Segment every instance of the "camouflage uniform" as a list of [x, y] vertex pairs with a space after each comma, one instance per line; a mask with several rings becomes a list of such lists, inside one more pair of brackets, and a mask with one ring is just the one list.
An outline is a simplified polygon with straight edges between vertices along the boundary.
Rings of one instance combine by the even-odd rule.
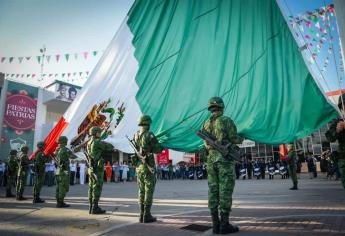
[[294, 148], [293, 144], [289, 144], [288, 147], [288, 168], [289, 174], [292, 180], [293, 183], [293, 187], [289, 189], [292, 190], [296, 190], [298, 189], [297, 184], [298, 186], [297, 173], [297, 155], [294, 149]]
[[[208, 183], [209, 188], [208, 197], [208, 205], [210, 209], [213, 223], [213, 232], [217, 234], [220, 233], [229, 233], [238, 231], [238, 227], [234, 226], [229, 223], [229, 214], [231, 210], [233, 189], [235, 185], [235, 177], [234, 162], [221, 155], [218, 151], [214, 149], [206, 143], [204, 143], [208, 152], [207, 161]], [[209, 100], [208, 108], [212, 113], [209, 119], [203, 125], [203, 131], [213, 136], [220, 143], [224, 145], [229, 144], [235, 145], [237, 143], [241, 142], [241, 138], [237, 134], [237, 130], [235, 124], [230, 118], [223, 115], [224, 104], [221, 98], [215, 97]], [[218, 209], [219, 209], [221, 218], [219, 222]]]
[[69, 162], [70, 158], [75, 158], [71, 151], [66, 147], [68, 141], [67, 137], [63, 136], [61, 136], [58, 141], [59, 145], [59, 146], [55, 152], [56, 152], [56, 163], [57, 167], [56, 174], [56, 179], [57, 183], [56, 190], [56, 197], [57, 203], [56, 207], [58, 208], [69, 207], [69, 205], [64, 202], [64, 197], [65, 199], [66, 194], [69, 190], [69, 181], [70, 177], [69, 172], [70, 171], [69, 166]]
[[28, 152], [29, 148], [26, 146], [25, 146], [21, 148], [21, 151], [19, 155], [18, 162], [17, 184], [16, 187], [16, 199], [19, 200], [25, 200], [27, 199], [23, 197], [23, 194], [26, 182], [27, 173], [29, 166], [30, 162], [28, 158]]
[[45, 157], [43, 152], [44, 146], [44, 142], [38, 142], [37, 146], [38, 150], [35, 156], [34, 161], [34, 167], [35, 179], [33, 189], [33, 203], [43, 203], [44, 201], [40, 198], [40, 194], [42, 187], [44, 183], [45, 175], [45, 163], [47, 162], [47, 158]]
[[141, 155], [145, 157], [145, 161], [141, 160], [136, 154], [132, 159], [133, 163], [136, 167], [137, 176], [138, 194], [138, 202], [140, 209], [140, 213], [139, 222], [146, 223], [155, 222], [156, 218], [151, 215], [151, 208], [153, 200], [153, 195], [156, 181], [155, 174], [155, 162], [153, 153], [158, 153], [162, 151], [162, 148], [158, 141], [153, 133], [149, 131], [149, 127], [152, 121], [150, 117], [144, 114], [139, 120], [139, 125], [144, 127], [135, 134], [133, 139], [136, 146]]
[[11, 150], [10, 153], [7, 164], [7, 170], [6, 174], [7, 178], [6, 189], [6, 197], [14, 197], [11, 190], [14, 183], [16, 179], [16, 173], [18, 164], [17, 161], [17, 151], [15, 150]]
[[[345, 188], [345, 126], [343, 126], [342, 130], [339, 132], [337, 132], [337, 127], [338, 123], [345, 124], [343, 119], [339, 117], [339, 118], [335, 119], [332, 121], [329, 129], [326, 133], [326, 136], [329, 141], [332, 142], [338, 141], [339, 146], [338, 147], [339, 157], [337, 161], [338, 166], [341, 173], [341, 181], [344, 188]], [[345, 110], [342, 104], [342, 98], [345, 103], [345, 94], [342, 94], [339, 98], [338, 105], [339, 109], [343, 111]]]
[[105, 210], [102, 210], [98, 205], [99, 200], [101, 195], [104, 178], [104, 167], [102, 155], [102, 152], [107, 151], [112, 151], [114, 147], [112, 144], [102, 141], [101, 136], [102, 136], [100, 127], [92, 127], [90, 130], [91, 139], [87, 143], [87, 151], [89, 158], [89, 166], [88, 170], [89, 178], [89, 192], [88, 194], [90, 206], [89, 211], [90, 214], [101, 214], [105, 213]]

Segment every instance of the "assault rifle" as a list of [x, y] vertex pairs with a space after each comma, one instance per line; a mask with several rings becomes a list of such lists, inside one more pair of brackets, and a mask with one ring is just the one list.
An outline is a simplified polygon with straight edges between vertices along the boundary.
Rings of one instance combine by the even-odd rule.
[[134, 150], [135, 151], [135, 155], [139, 158], [144, 165], [146, 165], [150, 172], [153, 174], [155, 173], [155, 169], [153, 167], [149, 166], [149, 165], [146, 160], [146, 157], [142, 155], [141, 154], [133, 140], [129, 139], [129, 138], [126, 134], [126, 137], [128, 140], [130, 144]]
[[201, 130], [200, 130], [196, 132], [197, 136], [198, 136], [202, 139], [207, 142], [207, 144], [216, 150], [221, 153], [221, 155], [228, 159], [233, 160], [240, 162], [242, 162], [240, 153], [235, 149], [232, 146], [232, 144], [223, 145], [218, 142], [213, 136]]

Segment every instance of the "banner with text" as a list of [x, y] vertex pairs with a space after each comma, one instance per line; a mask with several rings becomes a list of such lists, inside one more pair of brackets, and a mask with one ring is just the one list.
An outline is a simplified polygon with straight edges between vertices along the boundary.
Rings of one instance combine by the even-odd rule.
[[33, 149], [35, 127], [37, 108], [37, 104], [38, 88], [14, 82], [8, 80], [8, 87], [6, 95], [5, 110], [4, 108], [3, 127], [1, 137], [1, 149], [0, 154], [2, 158], [6, 158], [8, 156], [10, 149], [15, 149], [19, 151], [21, 147], [25, 145], [29, 147], [29, 153], [31, 153]]

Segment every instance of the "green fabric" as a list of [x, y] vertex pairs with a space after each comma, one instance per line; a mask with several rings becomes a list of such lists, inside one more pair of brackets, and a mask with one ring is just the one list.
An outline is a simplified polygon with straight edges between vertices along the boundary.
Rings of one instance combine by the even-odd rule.
[[230, 0], [226, 1], [216, 0], [187, 0], [153, 1], [137, 0], [128, 14], [128, 25], [134, 37], [132, 42], [135, 48], [135, 56], [139, 64], [136, 80], [139, 88], [136, 98], [142, 112], [152, 117], [152, 131], [156, 133], [164, 146], [181, 151], [194, 151], [202, 142], [193, 132], [191, 128], [198, 129], [208, 116], [207, 107], [207, 100], [214, 96], [222, 97], [226, 106], [225, 114], [233, 120], [242, 136], [259, 142], [274, 144], [286, 143], [309, 134], [336, 116], [336, 110], [328, 103], [307, 69], [297, 45], [275, 0]]

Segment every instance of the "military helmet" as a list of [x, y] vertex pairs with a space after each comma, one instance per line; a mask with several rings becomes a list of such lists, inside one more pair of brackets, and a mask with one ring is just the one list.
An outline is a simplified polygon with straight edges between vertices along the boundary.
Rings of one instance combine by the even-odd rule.
[[69, 139], [65, 136], [60, 136], [58, 140], [58, 143], [61, 144], [67, 144], [68, 140]]
[[139, 118], [138, 125], [141, 126], [149, 126], [152, 122], [152, 120], [150, 116], [148, 115], [143, 115]]
[[97, 126], [92, 126], [94, 127], [90, 128], [89, 133], [89, 135], [94, 136], [99, 132], [103, 131], [102, 130], [101, 128]]
[[214, 108], [217, 108], [224, 109], [224, 103], [222, 99], [223, 98], [217, 97], [211, 97], [213, 98], [209, 99], [208, 104], [208, 109], [209, 111]]
[[14, 150], [14, 149], [10, 151], [10, 155], [17, 155], [17, 150]]
[[37, 143], [37, 148], [43, 148], [45, 145], [46, 144], [42, 141], [41, 141]]
[[23, 152], [28, 152], [29, 148], [28, 146], [24, 146], [22, 147], [21, 147], [20, 151]]
[[345, 110], [345, 108], [343, 106], [343, 102], [345, 106], [345, 93], [341, 95], [340, 94], [338, 101], [338, 108], [341, 110]]

